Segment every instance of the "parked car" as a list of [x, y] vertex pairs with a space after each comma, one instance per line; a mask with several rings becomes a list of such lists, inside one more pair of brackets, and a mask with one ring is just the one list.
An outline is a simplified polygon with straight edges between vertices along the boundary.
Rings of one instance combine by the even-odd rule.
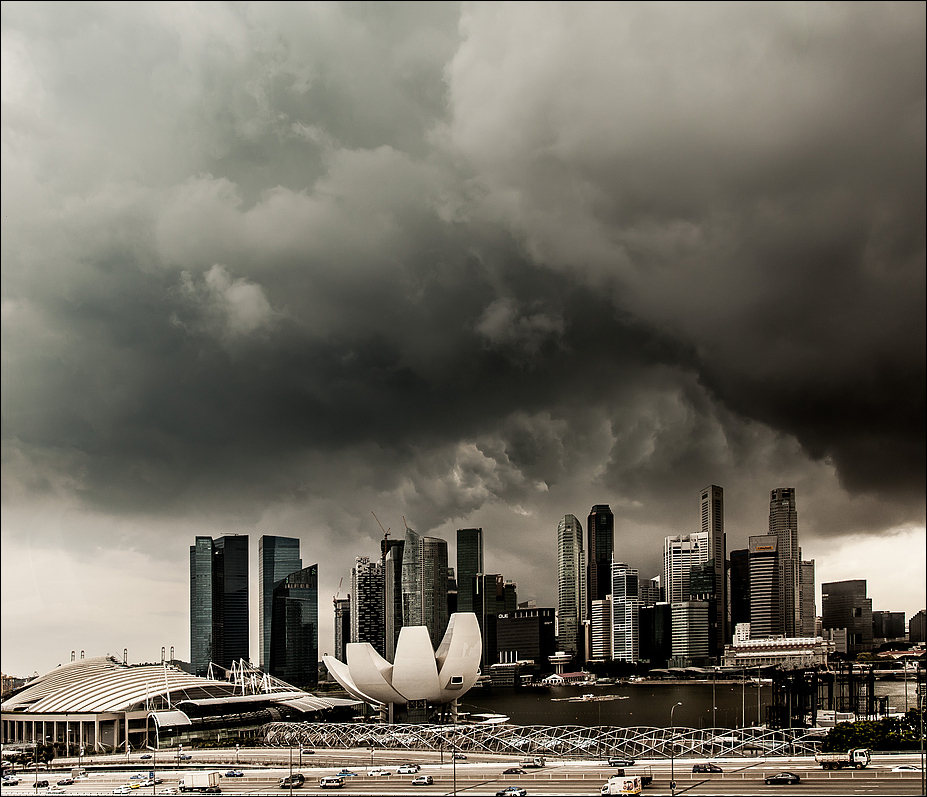
[[698, 763], [693, 765], [692, 772], [695, 773], [721, 773], [723, 772], [722, 768], [712, 763]]
[[420, 771], [421, 767], [416, 764], [405, 764], [398, 767], [397, 774], [416, 774]]
[[384, 776], [388, 777], [391, 776], [391, 771], [381, 768], [377, 768], [368, 771], [366, 776]]
[[452, 757], [455, 760], [467, 760], [467, 755], [462, 753], [454, 753]]
[[433, 780], [432, 776], [428, 775], [422, 775], [415, 778], [411, 781], [412, 785], [433, 785]]
[[635, 760], [627, 758], [621, 757], [610, 757], [608, 760], [608, 765], [614, 767], [630, 767], [635, 764]]
[[496, 792], [496, 797], [526, 797], [527, 793], [526, 789], [516, 786], [510, 786]]
[[787, 772], [784, 772], [765, 777], [765, 785], [788, 785], [800, 783], [800, 776], [794, 773]]
[[517, 775], [526, 774], [526, 771], [518, 767], [512, 767], [504, 770], [503, 775]]

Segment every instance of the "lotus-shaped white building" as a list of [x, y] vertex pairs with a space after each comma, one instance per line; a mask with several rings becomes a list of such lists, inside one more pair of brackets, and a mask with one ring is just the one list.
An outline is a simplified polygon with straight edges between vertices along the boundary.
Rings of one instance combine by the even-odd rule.
[[450, 618], [446, 631], [436, 653], [432, 646], [427, 626], [403, 627], [400, 631], [393, 664], [378, 654], [370, 643], [349, 643], [346, 647], [347, 664], [327, 655], [322, 658], [329, 672], [349, 694], [372, 705], [405, 704], [415, 701], [426, 701], [433, 704], [449, 703], [465, 694], [478, 679], [482, 648], [479, 624], [475, 613], [453, 613]]

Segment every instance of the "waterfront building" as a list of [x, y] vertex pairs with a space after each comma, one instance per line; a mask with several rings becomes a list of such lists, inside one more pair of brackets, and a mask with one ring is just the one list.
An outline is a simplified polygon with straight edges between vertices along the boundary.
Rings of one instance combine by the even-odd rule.
[[724, 525], [724, 512], [723, 489], [716, 485], [710, 485], [700, 491], [700, 533], [707, 535], [709, 550], [707, 561], [701, 564], [710, 566], [712, 570], [712, 592], [708, 598], [710, 602], [710, 645], [711, 655], [720, 659], [725, 642], [729, 636], [728, 598], [726, 592], [726, 583], [725, 564], [727, 555]]
[[699, 532], [694, 534], [685, 535], [667, 536], [664, 541], [663, 570], [663, 583], [665, 600], [671, 603], [685, 602], [691, 598], [690, 579], [692, 567], [703, 564], [710, 559], [710, 541], [708, 533]]
[[779, 593], [778, 584], [778, 560], [777, 553], [778, 537], [774, 535], [758, 535], [749, 537], [750, 626], [752, 638], [762, 638], [782, 634], [781, 618], [778, 608]]
[[336, 596], [333, 601], [334, 615], [334, 656], [344, 662], [346, 653], [346, 646], [351, 638], [351, 617], [350, 606], [351, 602], [350, 595], [343, 599]]
[[776, 488], [770, 492], [769, 534], [777, 537], [778, 581], [778, 632], [788, 637], [796, 637], [801, 629], [800, 578], [801, 552], [799, 545], [796, 493], [795, 488]]
[[[404, 541], [383, 539], [384, 559], [384, 625], [386, 658], [392, 660], [400, 631], [403, 625], [402, 580], [402, 567], [404, 551]], [[336, 654], [336, 659], [345, 660]]]
[[671, 604], [672, 663], [674, 667], [704, 666], [708, 663], [710, 654], [709, 647], [709, 603], [705, 601], [685, 601]]
[[799, 592], [800, 614], [800, 637], [806, 638], [815, 636], [815, 629], [817, 616], [816, 612], [815, 589], [815, 560], [803, 561], [800, 564]]
[[205, 675], [211, 662], [229, 670], [233, 662], [250, 660], [249, 650], [248, 579], [248, 535], [233, 535], [216, 539], [198, 536], [190, 550], [190, 596], [191, 664], [195, 675]]
[[910, 618], [908, 625], [908, 641], [912, 644], [923, 644], [927, 639], [927, 610], [922, 609]]
[[829, 656], [835, 652], [835, 642], [812, 636], [799, 638], [789, 637], [777, 637], [757, 639], [735, 639], [734, 643], [725, 647], [723, 667], [752, 669], [777, 666], [782, 670], [827, 667]]
[[587, 520], [587, 614], [591, 616], [591, 601], [604, 599], [610, 593], [611, 570], [614, 548], [614, 516], [608, 505], [593, 505]]
[[385, 655], [384, 598], [384, 580], [382, 559], [372, 560], [368, 557], [357, 557], [351, 572], [351, 599], [350, 603], [351, 621], [350, 643], [369, 642], [380, 655]]
[[606, 596], [606, 598], [592, 601], [591, 628], [591, 658], [598, 661], [607, 661], [612, 659], [612, 603], [611, 596]]
[[259, 666], [266, 671], [270, 660], [270, 631], [272, 619], [274, 586], [285, 577], [302, 569], [299, 539], [279, 536], [263, 535], [259, 538], [258, 549], [258, 576], [260, 585], [259, 598]]
[[462, 612], [474, 611], [474, 594], [475, 580], [477, 575], [485, 572], [483, 560], [483, 535], [482, 528], [457, 529], [457, 564], [456, 568], [458, 601], [458, 610]]
[[497, 624], [499, 614], [513, 613], [517, 608], [517, 585], [513, 582], [506, 582], [501, 574], [478, 574], [475, 581], [474, 602], [482, 640], [482, 665], [485, 671], [493, 664], [498, 663]]
[[882, 644], [882, 642], [896, 640], [903, 640], [905, 636], [905, 612], [873, 611], [872, 615], [873, 619], [873, 634], [874, 644]]
[[268, 673], [273, 676], [300, 688], [315, 686], [318, 681], [318, 566], [315, 564], [289, 574], [275, 585], [272, 594], [272, 617]]
[[639, 659], [639, 613], [641, 605], [639, 597], [639, 571], [623, 563], [613, 562], [611, 569], [612, 659], [632, 663]]
[[534, 662], [536, 672], [549, 672], [553, 669], [549, 660], [556, 652], [555, 621], [555, 610], [551, 608], [532, 607], [518, 608], [513, 612], [505, 613], [497, 617], [497, 636], [498, 658], [501, 663]]
[[652, 668], [666, 668], [672, 656], [672, 617], [671, 604], [664, 602], [659, 602], [654, 605], [641, 607], [639, 611], [639, 659], [648, 662]]
[[586, 570], [584, 558], [583, 531], [579, 521], [573, 514], [566, 514], [558, 525], [558, 625], [557, 629], [559, 649], [575, 656], [582, 656], [585, 650], [584, 643], [583, 624], [587, 618], [586, 605]]
[[847, 653], [852, 656], [862, 652], [871, 651], [873, 644], [872, 601], [867, 596], [867, 581], [862, 579], [826, 583], [822, 584], [822, 624], [825, 631], [832, 629], [847, 629]]
[[729, 596], [730, 600], [731, 628], [743, 623], [750, 624], [750, 565], [749, 548], [731, 551], [729, 563]]

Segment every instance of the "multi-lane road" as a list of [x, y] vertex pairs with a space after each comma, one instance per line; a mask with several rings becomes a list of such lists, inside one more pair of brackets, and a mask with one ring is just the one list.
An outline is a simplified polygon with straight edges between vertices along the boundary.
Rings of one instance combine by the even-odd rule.
[[[290, 772], [291, 755], [294, 770], [302, 773], [307, 781], [295, 794], [320, 794], [319, 779], [346, 767], [358, 774], [344, 779], [343, 794], [493, 795], [507, 785], [519, 785], [531, 795], [599, 795], [601, 786], [614, 771], [601, 761], [565, 762], [550, 759], [543, 769], [527, 769], [524, 774], [504, 775], [502, 771], [519, 763], [513, 757], [472, 755], [465, 761], [452, 762], [436, 753], [355, 750], [327, 751], [304, 755], [300, 766], [299, 751], [259, 748], [239, 751], [194, 750], [192, 760], [179, 762], [168, 754], [158, 754], [159, 785], [132, 789], [138, 797], [161, 794], [177, 787], [184, 773], [207, 766], [223, 773], [233, 768], [242, 772], [244, 777], [222, 778], [220, 787], [225, 794], [286, 794], [289, 790], [280, 788], [279, 780]], [[899, 764], [919, 765], [917, 755], [877, 756], [866, 770], [824, 771], [809, 758], [757, 759], [717, 759], [724, 773], [707, 775], [692, 773], [692, 759], [642, 762], [625, 771], [651, 775], [654, 781], [643, 792], [651, 797], [671, 794], [671, 767], [678, 795], [768, 795], [785, 791], [790, 795], [921, 795], [920, 772], [891, 772]], [[120, 785], [140, 782], [129, 777], [150, 771], [153, 764], [134, 755], [128, 760], [124, 757], [95, 758], [84, 762], [90, 777], [63, 788], [65, 795], [109, 795]], [[418, 762], [422, 774], [431, 775], [435, 783], [429, 787], [412, 785], [413, 775], [396, 775], [399, 763]], [[69, 775], [77, 760], [56, 760], [54, 771], [40, 771], [38, 778], [52, 785]], [[784, 771], [799, 774], [801, 783], [789, 786], [765, 786], [764, 776]], [[2, 794], [34, 793], [35, 772], [22, 774], [19, 786], [2, 786]], [[365, 773], [378, 767], [392, 772], [390, 776], [370, 776]]]

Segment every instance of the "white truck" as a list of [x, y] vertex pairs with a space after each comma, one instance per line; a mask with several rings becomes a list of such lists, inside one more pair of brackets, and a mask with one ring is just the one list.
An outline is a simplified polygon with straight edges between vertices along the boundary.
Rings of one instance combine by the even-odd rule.
[[217, 771], [211, 771], [207, 772], [193, 772], [185, 775], [181, 778], [178, 789], [182, 792], [194, 791], [210, 793], [218, 793], [222, 790], [219, 787], [221, 773]]
[[526, 768], [542, 768], [546, 766], [546, 762], [544, 757], [535, 757], [533, 758], [524, 760], [520, 764], [521, 767]]
[[643, 787], [642, 778], [638, 776], [626, 776], [612, 776], [601, 788], [600, 795], [641, 795]]
[[847, 767], [853, 767], [857, 769], [862, 769], [867, 767], [871, 761], [870, 750], [863, 748], [857, 748], [845, 752], [823, 753], [819, 753], [815, 755], [816, 762], [820, 763], [825, 770], [832, 769], [841, 769]]

